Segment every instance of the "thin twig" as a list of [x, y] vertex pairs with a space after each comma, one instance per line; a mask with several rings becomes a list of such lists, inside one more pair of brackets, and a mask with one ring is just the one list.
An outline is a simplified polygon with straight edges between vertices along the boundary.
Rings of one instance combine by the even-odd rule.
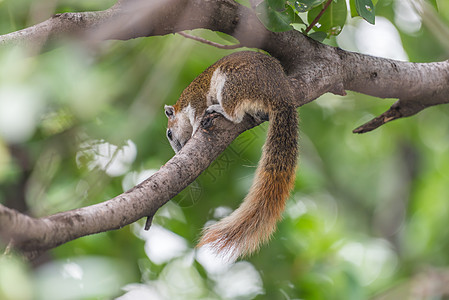
[[11, 237], [11, 239], [5, 249], [3, 255], [7, 255], [11, 254], [13, 247], [14, 241]]
[[209, 45], [222, 49], [235, 49], [240, 48], [243, 46], [239, 43], [240, 44], [230, 45], [224, 45], [207, 40], [203, 38], [191, 35], [184, 32], [178, 32], [178, 34], [187, 38], [195, 40], [203, 43]]
[[152, 223], [153, 217], [152, 215], [148, 216], [147, 217], [144, 229], [147, 231], [150, 229]]
[[307, 28], [306, 27], [305, 33], [307, 33], [317, 24], [319, 20], [326, 10], [330, 5], [333, 0], [328, 0], [321, 11], [320, 12], [310, 24]]

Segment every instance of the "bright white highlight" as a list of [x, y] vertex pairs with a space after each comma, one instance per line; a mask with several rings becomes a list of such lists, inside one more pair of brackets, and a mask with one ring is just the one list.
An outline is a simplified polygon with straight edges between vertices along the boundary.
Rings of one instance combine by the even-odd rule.
[[359, 52], [365, 54], [404, 61], [408, 61], [408, 57], [403, 48], [401, 40], [398, 32], [394, 25], [388, 20], [382, 17], [376, 17], [376, 25], [372, 25], [361, 19], [353, 19], [344, 27], [341, 34], [337, 38], [337, 43], [342, 49]]
[[412, 5], [411, 1], [407, 1], [402, 0], [400, 1], [396, 0], [394, 3], [394, 9], [395, 15], [394, 19], [395, 23], [400, 29], [400, 30], [409, 34], [413, 34], [420, 30], [422, 25], [422, 21], [421, 18]]
[[94, 140], [84, 143], [80, 146], [81, 150], [76, 154], [76, 160], [78, 167], [82, 167], [85, 162], [90, 171], [91, 170], [98, 168], [106, 172], [109, 176], [113, 177], [122, 175], [127, 172], [137, 156], [137, 149], [135, 144], [129, 139], [124, 146], [119, 147], [113, 144], [106, 142], [103, 140]]
[[155, 169], [148, 169], [138, 172], [130, 172], [126, 174], [122, 181], [122, 187], [124, 191], [126, 191], [139, 184], [157, 172], [157, 170]]
[[142, 229], [139, 234], [141, 238], [145, 240], [145, 251], [150, 260], [156, 264], [162, 264], [167, 262], [175, 258], [179, 257], [183, 255], [188, 251], [187, 243], [185, 239], [174, 233], [157, 225], [153, 224], [148, 232]]
[[11, 86], [0, 88], [0, 136], [9, 143], [19, 143], [28, 140], [34, 132], [43, 108], [43, 104], [36, 92], [23, 86], [19, 86], [9, 85]]
[[346, 242], [338, 253], [341, 257], [355, 265], [359, 270], [360, 278], [362, 284], [366, 285], [370, 284], [379, 278], [386, 278], [392, 274], [396, 268], [397, 264], [397, 258], [389, 243], [385, 240], [379, 239], [374, 239], [364, 243], [358, 242]]
[[260, 275], [254, 267], [253, 265], [245, 261], [240, 261], [236, 263], [231, 262], [228, 258], [215, 254], [207, 244], [196, 251], [196, 259], [204, 268], [207, 272], [210, 278], [215, 281], [215, 292], [224, 299], [238, 299], [240, 298], [251, 299], [259, 294], [263, 294], [263, 284]]
[[35, 289], [33, 299], [59, 300], [72, 299], [88, 299], [105, 298], [109, 299], [118, 294], [121, 285], [125, 284], [128, 275], [126, 265], [122, 265], [119, 261], [105, 257], [97, 256], [82, 256], [74, 258], [69, 261], [52, 261], [41, 266], [35, 271]]
[[83, 279], [83, 270], [80, 265], [72, 262], [70, 262], [62, 266], [62, 274], [63, 278], [71, 278], [79, 280]]

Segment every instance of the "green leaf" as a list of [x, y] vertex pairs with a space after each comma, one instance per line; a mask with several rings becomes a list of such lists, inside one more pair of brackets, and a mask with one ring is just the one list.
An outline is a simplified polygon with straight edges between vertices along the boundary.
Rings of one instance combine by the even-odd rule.
[[356, 8], [358, 14], [368, 22], [371, 24], [375, 24], [375, 9], [374, 5], [371, 0], [355, 0], [355, 4]]
[[436, 11], [438, 11], [438, 7], [437, 0], [427, 0], [427, 2], [428, 2], [434, 7]]
[[223, 33], [218, 31], [214, 31], [215, 34], [222, 39], [229, 42], [233, 44], [236, 44], [240, 42], [235, 38], [232, 36], [225, 33]]
[[[316, 25], [313, 28], [315, 32], [319, 31], [324, 32], [329, 35], [338, 35], [341, 31], [346, 21], [347, 11], [347, 6], [345, 0], [338, 0], [332, 2], [323, 14]], [[309, 25], [316, 18], [323, 8], [324, 5], [320, 5], [308, 12], [308, 19]]]
[[261, 3], [256, 7], [256, 14], [259, 19], [264, 25], [268, 30], [275, 32], [280, 32], [287, 31], [293, 29], [293, 28], [290, 24], [297, 20], [296, 15], [292, 8], [289, 6], [285, 9], [283, 11], [279, 11], [271, 7], [267, 1], [265, 1]]
[[317, 41], [320, 42], [325, 41], [323, 40], [327, 37], [327, 33], [321, 31], [317, 31], [315, 32], [314, 32], [308, 35], [308, 36]]
[[299, 12], [306, 12], [319, 5], [323, 3], [326, 0], [299, 0], [294, 2], [295, 9]]
[[249, 8], [251, 7], [249, 0], [235, 0], [236, 2], [240, 4]]
[[304, 24], [306, 23], [302, 20], [302, 18], [296, 14], [295, 15], [293, 21], [290, 23]]
[[292, 1], [287, 1], [288, 8], [290, 8], [294, 13], [294, 18], [292, 22], [292, 23], [301, 24], [306, 24], [302, 19], [297, 13], [296, 8], [295, 10], [295, 5], [290, 2]]
[[349, 1], [350, 7], [351, 18], [352, 17], [356, 17], [360, 15], [357, 12], [355, 1], [357, 0], [351, 0]]
[[277, 11], [283, 11], [285, 10], [286, 2], [285, 0], [266, 0], [267, 3], [268, 1], [268, 6]]

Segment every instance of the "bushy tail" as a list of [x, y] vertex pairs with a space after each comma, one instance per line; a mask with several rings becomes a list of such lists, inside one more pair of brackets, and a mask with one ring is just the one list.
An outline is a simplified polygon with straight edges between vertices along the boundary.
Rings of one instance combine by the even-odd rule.
[[275, 230], [277, 221], [281, 219], [285, 204], [294, 183], [297, 160], [298, 119], [295, 107], [283, 103], [281, 107], [277, 107], [269, 115], [270, 124], [267, 137], [253, 183], [248, 194], [239, 208], [230, 215], [205, 229], [198, 246], [209, 244], [214, 251], [229, 258], [236, 258], [250, 254], [258, 250], [260, 245], [268, 241]]

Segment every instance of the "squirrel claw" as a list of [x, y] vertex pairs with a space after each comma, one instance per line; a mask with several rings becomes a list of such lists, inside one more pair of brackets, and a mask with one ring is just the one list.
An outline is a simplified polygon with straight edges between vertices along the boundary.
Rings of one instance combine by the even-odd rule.
[[201, 122], [201, 128], [202, 126], [205, 130], [206, 129], [210, 128], [213, 124], [213, 120], [218, 117], [222, 115], [221, 114], [216, 112], [210, 112], [206, 111], [204, 116]]

